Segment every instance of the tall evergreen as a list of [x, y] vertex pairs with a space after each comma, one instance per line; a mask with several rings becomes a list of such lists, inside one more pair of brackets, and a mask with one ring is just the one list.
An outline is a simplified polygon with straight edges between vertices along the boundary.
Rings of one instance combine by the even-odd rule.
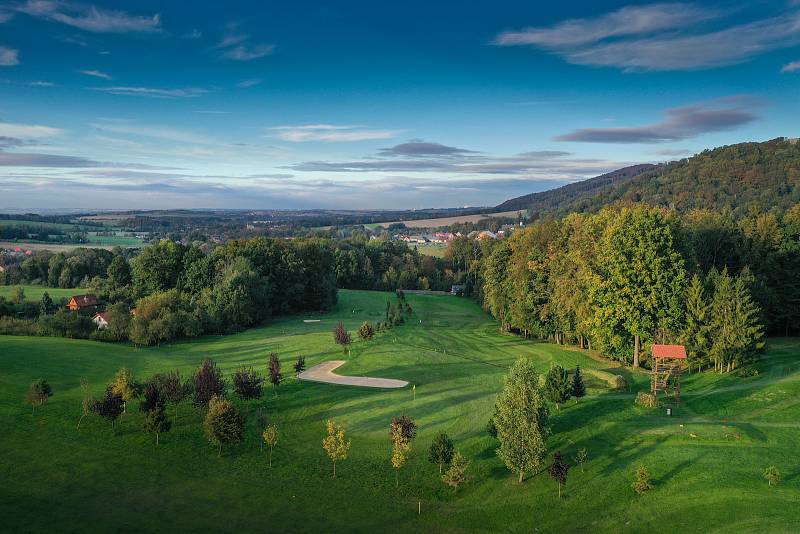
[[572, 395], [577, 399], [584, 397], [586, 394], [586, 388], [581, 373], [580, 366], [576, 366], [576, 369], [573, 378], [571, 387], [571, 391]]
[[685, 327], [681, 337], [686, 347], [689, 360], [689, 369], [693, 366], [702, 366], [706, 361], [710, 347], [710, 335], [708, 322], [709, 316], [704, 284], [696, 273], [692, 278], [687, 290]]

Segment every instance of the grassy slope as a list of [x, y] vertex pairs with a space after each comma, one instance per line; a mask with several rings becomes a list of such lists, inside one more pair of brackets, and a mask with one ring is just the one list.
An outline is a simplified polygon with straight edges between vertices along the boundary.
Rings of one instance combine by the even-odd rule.
[[[288, 376], [296, 354], [305, 354], [309, 365], [340, 357], [329, 333], [339, 318], [353, 331], [363, 319], [379, 320], [387, 294], [342, 290], [338, 308], [319, 323], [302, 323], [303, 317], [292, 317], [234, 336], [214, 337], [150, 349], [60, 339], [0, 337], [0, 418], [5, 424], [1, 433], [0, 508], [9, 530], [38, 530], [58, 526], [61, 531], [129, 529], [332, 531], [444, 531], [684, 531], [791, 531], [800, 529], [800, 512], [797, 508], [799, 461], [796, 454], [799, 381], [797, 341], [775, 341], [756, 378], [742, 379], [705, 375], [688, 377], [680, 415], [670, 419], [632, 406], [632, 394], [609, 392], [599, 378], [589, 375], [590, 397], [554, 413], [551, 451], [560, 448], [570, 457], [579, 447], [588, 447], [590, 460], [584, 473], [572, 470], [565, 498], [558, 502], [554, 482], [541, 473], [519, 486], [494, 454], [495, 443], [483, 431], [507, 367], [518, 355], [532, 357], [542, 371], [554, 360], [602, 375], [604, 364], [575, 351], [499, 335], [494, 323], [468, 300], [454, 297], [408, 296], [422, 324], [410, 324], [353, 347], [353, 359], [339, 372], [405, 379], [417, 385], [417, 399], [413, 402], [410, 389], [381, 391], [299, 382], [289, 377], [277, 395], [242, 405], [250, 414], [245, 443], [227, 449], [220, 459], [202, 434], [200, 413], [185, 405], [176, 426], [157, 449], [151, 437], [140, 432], [141, 416], [134, 410], [124, 417], [114, 438], [107, 424], [90, 417], [78, 432], [75, 427], [80, 410], [79, 377], [87, 376], [96, 395], [119, 367], [128, 366], [141, 376], [176, 367], [187, 375], [205, 355], [214, 357], [228, 376], [240, 363], [254, 364], [264, 373], [268, 351], [278, 351]], [[455, 496], [438, 481], [437, 468], [426, 461], [426, 450], [435, 434], [445, 430], [472, 461], [472, 484]], [[387, 436], [389, 419], [406, 412], [421, 425], [411, 461], [400, 474], [401, 487], [395, 490]], [[338, 466], [338, 479], [330, 479], [330, 465], [320, 447], [325, 417], [342, 423], [354, 441], [349, 459]], [[282, 433], [271, 471], [259, 446], [254, 413], [262, 406]], [[33, 418], [23, 401], [27, 384], [41, 375], [51, 380], [56, 396]], [[649, 467], [656, 489], [639, 498], [628, 487], [638, 464]], [[781, 486], [769, 489], [760, 474], [771, 463], [785, 474]], [[633, 389], [646, 386], [646, 376], [633, 375]]]
[[74, 289], [51, 288], [37, 285], [23, 285], [19, 286], [15, 285], [0, 285], [0, 296], [10, 298], [15, 287], [22, 287], [24, 291], [25, 300], [32, 301], [40, 301], [43, 294], [46, 291], [52, 299], [64, 298], [68, 298], [74, 295], [83, 294], [87, 290], [78, 288]]

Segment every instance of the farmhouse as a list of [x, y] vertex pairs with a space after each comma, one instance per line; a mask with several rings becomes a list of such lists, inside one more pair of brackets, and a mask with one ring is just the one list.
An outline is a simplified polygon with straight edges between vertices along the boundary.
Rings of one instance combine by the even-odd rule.
[[84, 295], [78, 295], [71, 297], [68, 303], [68, 309], [79, 312], [95, 312], [98, 304], [96, 295], [90, 294], [86, 294]]
[[91, 320], [97, 325], [98, 330], [103, 330], [107, 328], [109, 324], [108, 317], [105, 312], [97, 312]]

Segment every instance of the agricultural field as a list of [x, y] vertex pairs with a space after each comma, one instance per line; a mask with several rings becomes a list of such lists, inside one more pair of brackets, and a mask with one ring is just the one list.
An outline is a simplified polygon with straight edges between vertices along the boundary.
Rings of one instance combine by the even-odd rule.
[[397, 221], [378, 223], [375, 225], [386, 228], [393, 224], [403, 223], [407, 228], [430, 228], [447, 226], [458, 223], [477, 222], [483, 219], [491, 217], [503, 217], [516, 218], [521, 210], [516, 210], [512, 211], [502, 212], [487, 214], [464, 215], [442, 218], [411, 220]]
[[[129, 530], [338, 532], [343, 531], [458, 532], [654, 532], [786, 532], [799, 530], [800, 459], [795, 451], [800, 432], [800, 340], [772, 339], [754, 378], [698, 374], [685, 376], [682, 401], [673, 417], [633, 405], [636, 392], [647, 389], [647, 377], [581, 351], [499, 334], [496, 322], [471, 301], [460, 297], [407, 295], [415, 313], [407, 324], [353, 345], [349, 360], [334, 343], [331, 331], [340, 319], [353, 332], [363, 320], [381, 321], [389, 293], [340, 290], [338, 307], [326, 314], [283, 317], [266, 326], [227, 336], [211, 336], [149, 348], [65, 339], [0, 336], [0, 450], [5, 451], [0, 467], [0, 508], [7, 531], [90, 531]], [[76, 429], [81, 412], [80, 378], [85, 378], [97, 397], [120, 367], [128, 366], [140, 380], [169, 369], [189, 376], [204, 357], [214, 358], [228, 379], [240, 365], [252, 365], [264, 376], [269, 352], [278, 352], [286, 379], [274, 395], [268, 388], [260, 400], [234, 402], [248, 415], [244, 442], [224, 449], [221, 458], [203, 434], [201, 411], [186, 404], [168, 409], [176, 424], [157, 447], [153, 436], [142, 432], [143, 415], [130, 405], [113, 435], [110, 425], [91, 415]], [[550, 454], [560, 449], [569, 462], [580, 447], [588, 450], [588, 463], [571, 468], [563, 496], [558, 499], [556, 483], [544, 472], [530, 475], [521, 486], [494, 453], [497, 443], [484, 429], [509, 366], [519, 357], [529, 358], [542, 373], [555, 361], [571, 369], [580, 364], [585, 375], [589, 396], [551, 411]], [[297, 381], [290, 367], [298, 355], [304, 355], [308, 367], [332, 359], [348, 359], [336, 373], [407, 380], [417, 388], [382, 390]], [[437, 467], [427, 461], [427, 448], [439, 432], [446, 432], [470, 461], [470, 482], [456, 494], [441, 483]], [[390, 463], [389, 422], [404, 413], [420, 425], [408, 464], [399, 472], [399, 489]], [[353, 444], [348, 458], [338, 463], [335, 480], [321, 444], [328, 417], [342, 425]], [[33, 415], [24, 400], [28, 384], [41, 377], [50, 381], [55, 395]], [[260, 446], [259, 412], [281, 433], [271, 469]], [[639, 497], [630, 489], [635, 470], [642, 464], [650, 471], [654, 489]], [[769, 487], [761, 474], [772, 464], [784, 474], [779, 486]], [[629, 390], [611, 390], [615, 375], [625, 376]]]
[[73, 288], [51, 288], [38, 285], [0, 285], [0, 297], [10, 298], [15, 288], [19, 287], [23, 288], [26, 301], [40, 301], [43, 295], [46, 291], [52, 299], [68, 298], [74, 295], [86, 293], [87, 289]]
[[115, 247], [116, 246], [128, 248], [134, 248], [143, 246], [143, 240], [134, 236], [124, 235], [124, 232], [114, 232], [114, 235], [97, 235], [97, 232], [89, 232], [87, 236], [89, 244], [85, 246], [93, 246], [98, 245]]
[[444, 257], [447, 247], [446, 245], [426, 244], [420, 244], [412, 246], [421, 254], [432, 256], [440, 258]]

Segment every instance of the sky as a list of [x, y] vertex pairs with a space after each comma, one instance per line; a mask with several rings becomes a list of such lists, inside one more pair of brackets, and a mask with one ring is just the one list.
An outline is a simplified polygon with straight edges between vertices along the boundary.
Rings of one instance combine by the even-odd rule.
[[550, 189], [635, 163], [670, 161], [719, 145], [800, 135], [800, 0], [684, 3], [621, 2], [437, 1], [374, 2], [370, 1], [159, 2], [143, 0], [87, 3], [57, 0], [0, 1], [0, 210], [89, 209], [238, 208], [246, 209], [365, 208], [396, 209], [495, 205], [514, 196]]

